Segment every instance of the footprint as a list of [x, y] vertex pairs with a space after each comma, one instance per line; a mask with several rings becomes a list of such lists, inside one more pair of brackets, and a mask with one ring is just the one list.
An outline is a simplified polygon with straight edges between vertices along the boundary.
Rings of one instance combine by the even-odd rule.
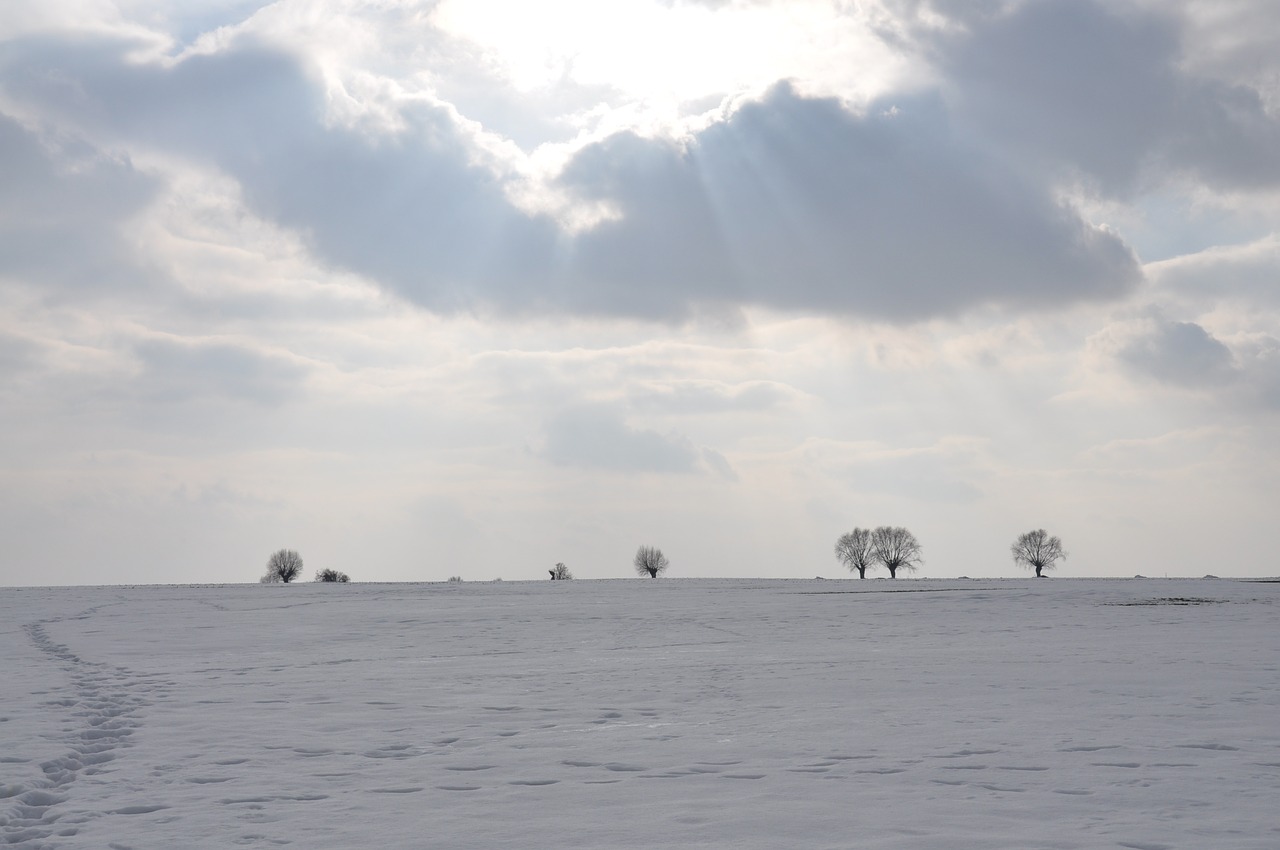
[[602, 763], [588, 761], [572, 760], [563, 760], [561, 763], [567, 766], [583, 768], [599, 767]]
[[392, 788], [379, 788], [369, 789], [369, 793], [394, 794], [405, 794], [421, 792], [425, 789], [419, 785], [414, 787]]
[[1092, 766], [1116, 767], [1118, 768], [1135, 769], [1141, 767], [1141, 763], [1131, 762], [1110, 762], [1108, 763], [1091, 763]]
[[233, 777], [188, 777], [185, 781], [189, 783], [198, 784], [212, 784], [230, 781]]
[[604, 765], [605, 769], [616, 772], [642, 772], [649, 769], [644, 767], [619, 763], [608, 763]]
[[29, 790], [24, 793], [18, 798], [20, 803], [26, 806], [41, 807], [53, 806], [65, 801], [66, 797], [43, 790]]
[[480, 790], [480, 786], [470, 785], [440, 785], [435, 787], [439, 790], [450, 791], [458, 791], [463, 792]]
[[1238, 751], [1239, 748], [1232, 746], [1222, 744], [1208, 743], [1203, 744], [1190, 744], [1176, 745], [1180, 748], [1186, 748], [1210, 750], [1221, 751]]
[[936, 758], [943, 758], [947, 759], [956, 758], [960, 758], [977, 755], [984, 755], [995, 754], [1001, 751], [995, 749], [963, 749], [953, 753], [934, 756]]
[[368, 758], [377, 759], [405, 759], [418, 756], [420, 753], [410, 751], [409, 745], [395, 745], [365, 752], [362, 755]]
[[483, 771], [493, 769], [496, 765], [476, 765], [472, 766], [466, 765], [457, 765], [455, 766], [446, 766], [445, 769], [453, 771], [468, 772]]
[[506, 784], [521, 786], [545, 786], [558, 784], [561, 780], [551, 779], [535, 779], [531, 780], [511, 780]]
[[1103, 750], [1119, 748], [1119, 745], [1099, 745], [1097, 746], [1077, 746], [1064, 748], [1060, 748], [1058, 752], [1095, 752]]
[[1131, 850], [1173, 850], [1172, 846], [1163, 844], [1146, 842], [1119, 842], [1118, 846], [1126, 848], [1131, 848]]
[[740, 780], [757, 780], [765, 778], [765, 774], [757, 774], [740, 773], [736, 774], [721, 774], [721, 778]]
[[109, 811], [108, 813], [125, 815], [146, 814], [170, 808], [166, 805], [132, 805]]

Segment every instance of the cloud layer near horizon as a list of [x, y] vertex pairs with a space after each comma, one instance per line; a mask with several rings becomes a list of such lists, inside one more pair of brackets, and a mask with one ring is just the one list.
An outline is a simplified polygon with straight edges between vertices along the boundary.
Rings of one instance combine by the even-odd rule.
[[[613, 48], [607, 22], [552, 26], [556, 8], [518, 34], [448, 5], [280, 2], [165, 9], [139, 4], [87, 13], [21, 2], [0, 42], [0, 390], [10, 411], [5, 493], [26, 558], [46, 561], [27, 526], [120, 524], [207, 507], [254, 544], [268, 534], [241, 514], [244, 504], [320, 541], [331, 512], [366, 516], [337, 494], [362, 495], [390, 552], [425, 534], [457, 533], [456, 556], [499, 555], [523, 537], [549, 549], [581, 545], [602, 559], [613, 539], [658, 529], [708, 553], [733, 524], [710, 508], [720, 502], [761, 530], [767, 517], [788, 517], [803, 539], [833, 537], [863, 511], [916, 510], [940, 533], [969, 540], [965, 526], [998, 528], [1027, 502], [1066, 517], [1108, 545], [1153, 520], [1089, 506], [1125, 448], [1147, 439], [1186, 450], [1139, 474], [1164, 516], [1188, 509], [1154, 493], [1194, 493], [1206, 434], [1214, 434], [1233, 523], [1253, 515], [1258, 471], [1277, 468], [1270, 449], [1251, 467], [1236, 460], [1269, 444], [1280, 403], [1280, 94], [1274, 87], [1280, 60], [1258, 46], [1280, 23], [1265, 4], [1177, 2], [881, 3], [848, 12], [832, 4], [630, 4], [619, 10], [649, 53]], [[758, 533], [741, 563], [775, 563], [796, 546], [793, 532]], [[515, 500], [525, 528], [508, 539], [482, 531], [498, 505]], [[574, 514], [573, 530], [546, 533], [549, 512]], [[665, 54], [663, 74], [643, 64]]]

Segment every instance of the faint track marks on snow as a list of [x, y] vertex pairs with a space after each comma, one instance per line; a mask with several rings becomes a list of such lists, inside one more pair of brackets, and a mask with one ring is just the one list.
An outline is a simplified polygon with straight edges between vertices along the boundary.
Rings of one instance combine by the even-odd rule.
[[44, 703], [52, 710], [66, 710], [68, 721], [64, 738], [66, 752], [40, 763], [43, 778], [28, 785], [7, 785], [0, 796], [14, 799], [8, 814], [0, 816], [0, 843], [22, 847], [44, 847], [48, 838], [76, 836], [82, 823], [106, 814], [123, 815], [148, 814], [168, 807], [160, 805], [137, 804], [102, 812], [63, 813], [60, 809], [70, 798], [78, 776], [109, 772], [107, 765], [121, 755], [118, 751], [132, 746], [131, 738], [140, 727], [140, 711], [151, 703], [143, 695], [163, 690], [168, 683], [135, 674], [126, 669], [84, 659], [49, 635], [46, 627], [63, 619], [87, 619], [97, 611], [96, 606], [70, 618], [57, 618], [25, 624], [23, 629], [31, 643], [66, 675], [70, 682], [67, 695]]

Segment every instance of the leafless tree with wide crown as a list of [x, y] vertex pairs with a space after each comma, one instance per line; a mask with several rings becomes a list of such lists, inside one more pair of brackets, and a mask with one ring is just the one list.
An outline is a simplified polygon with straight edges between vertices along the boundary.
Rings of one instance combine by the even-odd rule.
[[303, 561], [298, 552], [288, 549], [281, 549], [271, 555], [267, 563], [267, 571], [260, 581], [264, 583], [290, 583], [302, 573]]
[[875, 529], [871, 534], [871, 544], [875, 559], [889, 570], [890, 578], [896, 578], [896, 572], [901, 569], [913, 572], [922, 561], [922, 548], [916, 537], [904, 527], [886, 527], [882, 526]]
[[1037, 529], [1018, 536], [1010, 548], [1015, 563], [1029, 569], [1034, 568], [1037, 579], [1044, 577], [1042, 571], [1054, 569], [1057, 561], [1068, 557], [1058, 536], [1050, 536], [1045, 529]]
[[637, 551], [633, 562], [639, 576], [654, 578], [665, 572], [669, 565], [669, 561], [659, 548], [641, 545]]
[[856, 528], [851, 532], [842, 535], [835, 544], [835, 555], [851, 572], [856, 571], [861, 579], [865, 579], [866, 570], [875, 566], [876, 560], [872, 544], [872, 532], [868, 529]]

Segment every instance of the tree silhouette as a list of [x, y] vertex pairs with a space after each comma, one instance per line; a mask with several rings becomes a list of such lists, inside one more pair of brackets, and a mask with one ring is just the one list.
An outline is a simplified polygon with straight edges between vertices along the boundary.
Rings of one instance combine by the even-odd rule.
[[291, 582], [301, 574], [303, 566], [303, 560], [296, 550], [282, 549], [272, 554], [269, 558], [267, 564], [267, 571], [261, 580], [264, 583]]
[[871, 541], [872, 532], [866, 529], [856, 528], [851, 532], [842, 535], [835, 544], [835, 556], [851, 571], [857, 571], [860, 579], [865, 579], [865, 573], [868, 568], [874, 567], [876, 560]]
[[569, 580], [573, 579], [573, 575], [563, 562], [558, 562], [553, 570], [549, 570], [552, 580]]
[[317, 572], [314, 581], [319, 582], [327, 582], [346, 583], [350, 581], [349, 576], [343, 572], [332, 569], [325, 569]]
[[648, 546], [640, 546], [636, 553], [633, 563], [639, 575], [654, 578], [665, 572], [669, 565], [669, 561], [659, 548]]
[[1043, 529], [1037, 529], [1018, 536], [1010, 548], [1015, 563], [1027, 568], [1034, 568], [1037, 578], [1043, 577], [1042, 570], [1054, 569], [1056, 561], [1067, 557], [1060, 538], [1050, 535]]
[[871, 545], [875, 559], [889, 570], [891, 579], [896, 577], [897, 570], [902, 569], [912, 571], [921, 563], [921, 545], [912, 533], [903, 527], [878, 527], [871, 533]]

